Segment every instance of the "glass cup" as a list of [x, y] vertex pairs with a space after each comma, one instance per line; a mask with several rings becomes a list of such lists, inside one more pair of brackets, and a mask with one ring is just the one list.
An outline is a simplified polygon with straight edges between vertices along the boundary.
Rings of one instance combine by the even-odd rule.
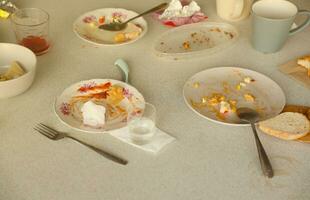
[[17, 43], [26, 47], [33, 51], [37, 55], [41, 55], [47, 52], [50, 46], [48, 34], [49, 30], [49, 14], [45, 11], [41, 9], [37, 8], [24, 8], [17, 10], [11, 15], [11, 19], [16, 37]]
[[146, 103], [145, 106], [142, 116], [132, 117], [128, 122], [129, 131], [131, 140], [135, 143], [138, 144], [145, 144], [151, 141], [155, 134], [156, 130], [156, 110], [155, 106], [149, 103]]

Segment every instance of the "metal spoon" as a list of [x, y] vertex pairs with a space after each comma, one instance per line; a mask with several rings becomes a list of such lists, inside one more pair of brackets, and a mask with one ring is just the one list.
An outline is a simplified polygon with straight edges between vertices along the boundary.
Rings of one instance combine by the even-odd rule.
[[114, 23], [104, 24], [99, 26], [98, 28], [110, 31], [118, 31], [122, 30], [126, 28], [128, 23], [129, 22], [146, 14], [160, 10], [164, 8], [169, 4], [167, 3], [163, 3], [159, 5], [138, 15], [134, 17], [129, 19], [126, 21], [122, 23], [112, 22]]
[[258, 113], [254, 110], [249, 108], [243, 107], [238, 109], [237, 110], [237, 114], [241, 121], [247, 122], [250, 123], [253, 131], [257, 148], [261, 166], [263, 173], [263, 174], [269, 178], [272, 178], [274, 174], [273, 171], [271, 164], [267, 155], [261, 143], [256, 130], [255, 123], [258, 121], [259, 117]]

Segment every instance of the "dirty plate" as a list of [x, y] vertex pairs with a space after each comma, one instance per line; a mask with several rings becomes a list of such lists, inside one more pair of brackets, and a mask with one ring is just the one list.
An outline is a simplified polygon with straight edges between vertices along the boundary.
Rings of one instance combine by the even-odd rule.
[[123, 22], [139, 14], [132, 11], [120, 8], [104, 8], [88, 12], [82, 15], [75, 21], [73, 25], [73, 29], [77, 36], [86, 41], [94, 44], [101, 45], [117, 45], [128, 44], [138, 40], [144, 36], [147, 31], [147, 23], [143, 17], [138, 18], [129, 23], [126, 29], [121, 31], [110, 31], [99, 29], [98, 26], [109, 23], [114, 22]]
[[[127, 120], [132, 116], [142, 115], [145, 105], [144, 97], [133, 87], [123, 82], [110, 79], [93, 79], [91, 80], [83, 81], [74, 84], [64, 90], [60, 96], [56, 99], [55, 106], [55, 112], [59, 119], [65, 124], [74, 129], [86, 132], [104, 132], [109, 130], [113, 130], [121, 128], [127, 125]], [[83, 119], [81, 111], [81, 106], [91, 99], [95, 104], [104, 106], [106, 109], [106, 121], [104, 127], [96, 128], [90, 127], [83, 124]]]
[[183, 58], [188, 58], [198, 56], [211, 54], [221, 50], [225, 49], [236, 41], [239, 35], [237, 29], [233, 26], [229, 24], [225, 23], [206, 22], [197, 23], [186, 25], [172, 29], [162, 34], [156, 41], [153, 47], [156, 55], [160, 57], [165, 57], [174, 59]]
[[229, 125], [238, 125], [236, 126], [247, 125], [241, 123], [235, 112], [237, 108], [244, 107], [252, 108], [258, 112], [261, 120], [267, 119], [275, 116], [281, 112], [285, 104], [285, 96], [281, 88], [271, 79], [264, 75], [254, 71], [246, 69], [234, 67], [218, 67], [205, 70], [196, 74], [189, 79], [184, 86], [183, 90], [183, 94], [186, 104], [197, 114], [214, 122]]

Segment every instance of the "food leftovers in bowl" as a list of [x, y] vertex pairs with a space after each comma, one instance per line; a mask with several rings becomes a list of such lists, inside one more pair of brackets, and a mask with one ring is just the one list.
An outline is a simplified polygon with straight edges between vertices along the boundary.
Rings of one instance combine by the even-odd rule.
[[0, 99], [12, 97], [20, 94], [26, 91], [30, 87], [33, 82], [35, 76], [36, 70], [36, 56], [32, 51], [27, 48], [20, 45], [8, 43], [0, 43]]
[[[19, 77], [26, 73], [26, 72], [23, 68], [19, 62], [15, 61], [12, 61], [8, 68], [4, 66], [2, 70], [0, 66], [0, 81], [5, 81], [14, 79]], [[3, 71], [5, 72], [2, 72]]]

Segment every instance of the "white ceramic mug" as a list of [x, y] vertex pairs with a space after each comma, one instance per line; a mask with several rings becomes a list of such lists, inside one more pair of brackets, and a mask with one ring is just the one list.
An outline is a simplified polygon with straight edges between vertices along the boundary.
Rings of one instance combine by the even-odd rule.
[[244, 19], [249, 16], [252, 4], [254, 0], [217, 0], [216, 2], [217, 12], [218, 16], [228, 21], [239, 21]]
[[[278, 51], [282, 48], [286, 41], [288, 37], [295, 34], [299, 32], [305, 28], [310, 24], [310, 11], [304, 10], [298, 10], [297, 6], [289, 1], [283, 0], [260, 0], [253, 4], [252, 11], [253, 11], [252, 24], [252, 44], [255, 49], [262, 52], [267, 53], [273, 53]], [[292, 29], [291, 28], [297, 15], [304, 15], [308, 17], [299, 26]]]

